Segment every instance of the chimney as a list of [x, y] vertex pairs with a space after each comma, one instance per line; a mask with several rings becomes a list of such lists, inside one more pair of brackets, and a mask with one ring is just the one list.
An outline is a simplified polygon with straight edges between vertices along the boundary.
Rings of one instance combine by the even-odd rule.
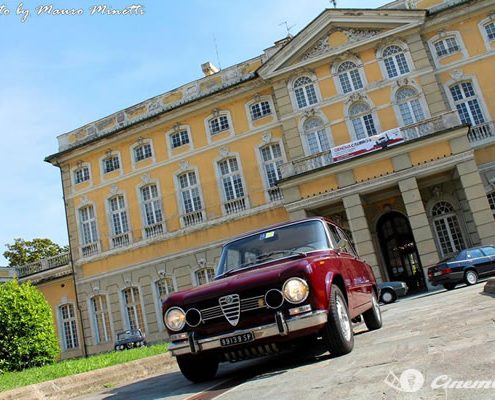
[[201, 67], [203, 72], [205, 76], [209, 76], [219, 72], [219, 69], [214, 65], [210, 62], [209, 61], [207, 62], [202, 64]]

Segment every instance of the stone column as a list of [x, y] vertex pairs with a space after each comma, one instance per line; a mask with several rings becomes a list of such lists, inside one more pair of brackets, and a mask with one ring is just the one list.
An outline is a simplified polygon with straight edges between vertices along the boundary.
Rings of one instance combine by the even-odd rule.
[[439, 262], [439, 258], [431, 227], [428, 220], [415, 177], [412, 177], [399, 182], [399, 187], [401, 192], [405, 207], [412, 230], [421, 262], [424, 272], [425, 281], [430, 289], [433, 288], [427, 279], [427, 268]]
[[364, 259], [372, 268], [376, 278], [381, 281], [383, 279], [379, 268], [377, 258], [373, 244], [371, 235], [360, 196], [359, 194], [352, 194], [342, 199], [345, 209], [348, 221], [352, 234], [355, 246], [360, 257]]
[[484, 187], [475, 161], [473, 159], [457, 164], [456, 168], [462, 188], [478, 234], [481, 244], [486, 245], [495, 243], [495, 225], [492, 212], [490, 208]]

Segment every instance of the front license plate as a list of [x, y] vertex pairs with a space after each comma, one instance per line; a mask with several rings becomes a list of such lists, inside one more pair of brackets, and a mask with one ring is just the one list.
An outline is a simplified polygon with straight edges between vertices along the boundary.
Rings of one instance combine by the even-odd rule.
[[220, 343], [222, 347], [230, 346], [235, 345], [241, 344], [249, 342], [254, 341], [254, 335], [251, 331], [246, 333], [240, 334], [220, 339]]
[[441, 275], [441, 272], [433, 272], [435, 273], [432, 275], [437, 276]]

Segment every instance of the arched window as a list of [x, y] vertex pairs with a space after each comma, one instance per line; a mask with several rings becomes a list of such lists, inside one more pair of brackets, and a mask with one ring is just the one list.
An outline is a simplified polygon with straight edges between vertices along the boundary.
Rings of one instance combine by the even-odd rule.
[[144, 331], [144, 326], [143, 311], [138, 287], [130, 287], [123, 290], [123, 296], [125, 305], [125, 309], [128, 326], [128, 329], [140, 329]]
[[453, 207], [451, 204], [445, 201], [440, 201], [433, 206], [431, 213], [436, 234], [440, 246], [441, 252], [444, 257], [456, 252], [464, 248], [465, 248], [465, 243], [462, 235], [457, 216]]
[[74, 349], [79, 347], [77, 327], [75, 312], [73, 304], [64, 304], [59, 307], [59, 315], [62, 332], [61, 333], [64, 349], [67, 350]]
[[93, 321], [95, 332], [95, 337], [96, 343], [100, 343], [109, 341], [112, 337], [111, 331], [110, 320], [107, 302], [107, 297], [104, 295], [97, 295], [91, 298], [91, 309]]
[[308, 77], [304, 76], [299, 78], [294, 81], [293, 87], [298, 108], [303, 108], [317, 103], [318, 101], [316, 92], [313, 81]]
[[388, 78], [392, 78], [409, 73], [410, 69], [403, 49], [396, 45], [391, 45], [383, 50], [383, 61], [387, 72]]
[[472, 125], [484, 124], [485, 120], [477, 94], [474, 89], [472, 82], [468, 81], [465, 81], [460, 83], [450, 86], [450, 91], [462, 123]]
[[209, 267], [206, 267], [195, 271], [195, 277], [197, 285], [202, 285], [213, 281], [215, 274], [215, 272], [213, 268]]
[[352, 105], [349, 109], [349, 113], [354, 131], [355, 139], [358, 140], [377, 134], [377, 132], [370, 106], [364, 102], [357, 102]]
[[354, 62], [350, 61], [346, 61], [338, 66], [337, 72], [342, 92], [345, 94], [354, 91], [358, 90], [363, 88], [363, 82], [357, 66]]
[[306, 144], [310, 154], [314, 154], [330, 150], [331, 146], [326, 130], [321, 119], [316, 117], [308, 119], [304, 122], [303, 127]]
[[421, 121], [425, 119], [425, 114], [420, 101], [418, 93], [415, 88], [409, 87], [403, 87], [397, 91], [396, 95], [396, 99], [403, 123], [404, 125], [408, 125], [416, 123]]

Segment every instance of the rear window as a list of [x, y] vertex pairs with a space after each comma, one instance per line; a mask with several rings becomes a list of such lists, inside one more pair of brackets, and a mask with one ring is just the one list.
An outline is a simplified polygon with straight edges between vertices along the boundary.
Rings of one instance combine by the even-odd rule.
[[486, 247], [482, 248], [483, 253], [484, 253], [489, 256], [495, 256], [495, 248], [493, 247]]

